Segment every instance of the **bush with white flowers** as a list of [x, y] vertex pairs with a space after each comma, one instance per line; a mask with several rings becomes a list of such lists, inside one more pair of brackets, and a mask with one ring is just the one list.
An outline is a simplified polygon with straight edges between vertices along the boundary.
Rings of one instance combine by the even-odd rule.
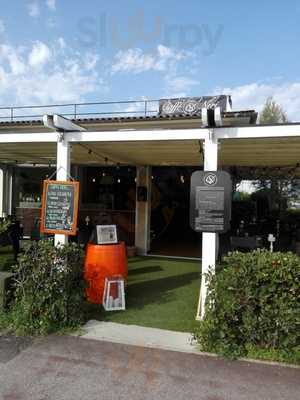
[[18, 258], [18, 263], [14, 268], [15, 277], [14, 292], [14, 301], [10, 309], [12, 329], [19, 334], [45, 334], [56, 331], [63, 328], [74, 327], [78, 325], [83, 319], [84, 290], [83, 271], [83, 252], [81, 248], [75, 244], [71, 244], [58, 247], [54, 247], [51, 241], [41, 241], [37, 242], [32, 242]]

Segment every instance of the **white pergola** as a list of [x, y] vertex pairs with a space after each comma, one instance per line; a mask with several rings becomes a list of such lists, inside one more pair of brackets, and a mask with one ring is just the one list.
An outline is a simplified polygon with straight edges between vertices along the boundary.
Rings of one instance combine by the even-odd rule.
[[[192, 126], [176, 127], [176, 125], [148, 124], [131, 126], [125, 129], [120, 124], [108, 129], [101, 129], [100, 125], [95, 129], [87, 126], [79, 129], [77, 125], [63, 121], [54, 116], [52, 122], [57, 122], [52, 125], [50, 121], [47, 129], [40, 127], [30, 131], [29, 127], [12, 130], [8, 127], [0, 131], [0, 159], [16, 160], [20, 163], [34, 162], [47, 164], [52, 161], [57, 167], [57, 180], [68, 180], [71, 162], [89, 165], [105, 165], [104, 159], [108, 157], [124, 164], [137, 166], [137, 185], [148, 186], [148, 192], [151, 193], [151, 165], [203, 165], [205, 171], [216, 171], [221, 167], [230, 165], [245, 166], [293, 166], [300, 162], [300, 123], [264, 126], [260, 125], [204, 128], [194, 120]], [[140, 254], [146, 254], [149, 249], [151, 200], [146, 202], [137, 202], [136, 211], [136, 245]], [[205, 275], [210, 267], [215, 267], [217, 234], [213, 233], [203, 233], [202, 252], [201, 314], [203, 318], [206, 294]], [[10, 212], [12, 191], [9, 161], [6, 162], [0, 175], [0, 212], [6, 207]], [[86, 148], [80, 145], [85, 145], [92, 149], [94, 154], [101, 153], [101, 158], [88, 158]], [[55, 243], [66, 243], [68, 237], [61, 235], [55, 235]], [[203, 163], [199, 152], [199, 143], [203, 148]], [[58, 133], [57, 129], [60, 122], [62, 127]]]

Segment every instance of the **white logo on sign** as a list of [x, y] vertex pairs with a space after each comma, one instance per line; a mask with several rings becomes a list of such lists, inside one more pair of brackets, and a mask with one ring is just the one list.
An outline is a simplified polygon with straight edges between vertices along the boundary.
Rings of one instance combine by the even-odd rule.
[[211, 174], [206, 175], [205, 178], [205, 182], [206, 184], [212, 186], [210, 185], [215, 185], [217, 182], [217, 177], [216, 175], [211, 173]]

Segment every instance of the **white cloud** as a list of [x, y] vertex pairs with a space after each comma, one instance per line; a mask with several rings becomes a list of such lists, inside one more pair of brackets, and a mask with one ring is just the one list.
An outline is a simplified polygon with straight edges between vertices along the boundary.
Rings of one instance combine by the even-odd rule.
[[84, 64], [87, 71], [94, 70], [96, 67], [97, 63], [99, 59], [99, 56], [97, 54], [89, 53], [88, 53], [85, 58]]
[[28, 58], [29, 65], [33, 67], [39, 67], [46, 63], [50, 60], [51, 56], [51, 52], [48, 46], [40, 41], [36, 41], [33, 46]]
[[16, 49], [11, 46], [7, 44], [2, 44], [4, 45], [0, 45], [0, 64], [2, 67], [6, 62], [11, 72], [11, 75], [20, 75], [24, 72], [26, 67], [24, 61], [22, 60], [21, 53], [20, 49]]
[[65, 42], [60, 42], [65, 44], [63, 49], [57, 46], [57, 40], [51, 45], [39, 41], [34, 43], [30, 46], [24, 46], [16, 48], [7, 43], [0, 46], [0, 93], [1, 103], [8, 105], [41, 104], [65, 102], [79, 102], [85, 100], [85, 96], [91, 93], [99, 93], [99, 95], [107, 90], [107, 85], [99, 75], [96, 69], [96, 63], [97, 57], [92, 54], [79, 53], [66, 46]]
[[199, 85], [199, 81], [193, 79], [186, 76], [176, 76], [174, 77], [167, 77], [166, 80], [167, 86], [169, 91], [176, 91], [174, 92], [181, 91], [187, 91], [194, 86], [195, 86]]
[[0, 19], [0, 34], [4, 33], [5, 31], [5, 26], [4, 21]]
[[147, 71], [155, 69], [155, 59], [152, 55], [148, 54], [144, 54], [142, 50], [137, 48], [138, 49], [129, 49], [125, 51], [120, 51], [115, 55], [115, 61], [112, 66], [112, 73], [121, 72], [129, 72], [138, 73]]
[[46, 26], [51, 29], [53, 29], [57, 27], [58, 25], [57, 19], [52, 17], [50, 19], [49, 17], [46, 21]]
[[[145, 52], [141, 49], [137, 48], [133, 48], [123, 51], [119, 51], [114, 58], [111, 67], [111, 74], [121, 73], [136, 74], [147, 72], [158, 72], [163, 74], [162, 79], [163, 84], [162, 87], [167, 97], [177, 94], [183, 95], [189, 93], [191, 88], [199, 84], [199, 81], [191, 77], [190, 65], [196, 55], [189, 51], [179, 50], [159, 44], [153, 51]], [[187, 61], [189, 61], [189, 65], [185, 65]]]
[[276, 102], [280, 104], [287, 113], [288, 116], [291, 121], [300, 121], [300, 82], [285, 82], [283, 83], [252, 83], [245, 85], [235, 87], [219, 88], [215, 89], [215, 93], [224, 94], [232, 94], [233, 108], [236, 109], [254, 109], [260, 112], [263, 107], [267, 98], [271, 96]]
[[28, 3], [28, 10], [29, 16], [33, 17], [34, 18], [39, 16], [40, 14], [40, 6], [38, 0], [33, 0]]
[[142, 49], [136, 48], [131, 48], [127, 50], [120, 51], [115, 55], [113, 64], [112, 65], [112, 73], [122, 72], [131, 73], [136, 73], [134, 74], [150, 71], [164, 71], [173, 64], [178, 62], [183, 59], [187, 57], [187, 53], [183, 51], [177, 51], [171, 48], [162, 45], [158, 45], [154, 52], [145, 53]]
[[65, 49], [66, 47], [66, 43], [64, 39], [65, 38], [59, 37], [57, 41], [58, 45], [59, 45], [60, 49]]
[[157, 46], [157, 51], [161, 59], [174, 59], [179, 61], [180, 60], [184, 59], [189, 54], [188, 52], [180, 51], [176, 51], [176, 50], [166, 46], [160, 44], [160, 45]]
[[56, 9], [56, 0], [46, 0], [46, 4], [47, 6], [50, 10], [55, 11]]

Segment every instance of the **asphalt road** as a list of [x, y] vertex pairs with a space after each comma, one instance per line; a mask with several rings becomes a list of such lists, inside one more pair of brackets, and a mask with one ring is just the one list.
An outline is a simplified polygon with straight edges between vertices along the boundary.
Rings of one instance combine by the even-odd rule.
[[[0, 400], [111, 400], [118, 399], [135, 400], [139, 399], [190, 400], [268, 400], [300, 400], [300, 369], [296, 369], [243, 362], [232, 362], [210, 357], [115, 344], [72, 337], [52, 337], [37, 340], [32, 343], [27, 342], [18, 348], [19, 352], [0, 351]], [[7, 348], [12, 347], [12, 341]]]

